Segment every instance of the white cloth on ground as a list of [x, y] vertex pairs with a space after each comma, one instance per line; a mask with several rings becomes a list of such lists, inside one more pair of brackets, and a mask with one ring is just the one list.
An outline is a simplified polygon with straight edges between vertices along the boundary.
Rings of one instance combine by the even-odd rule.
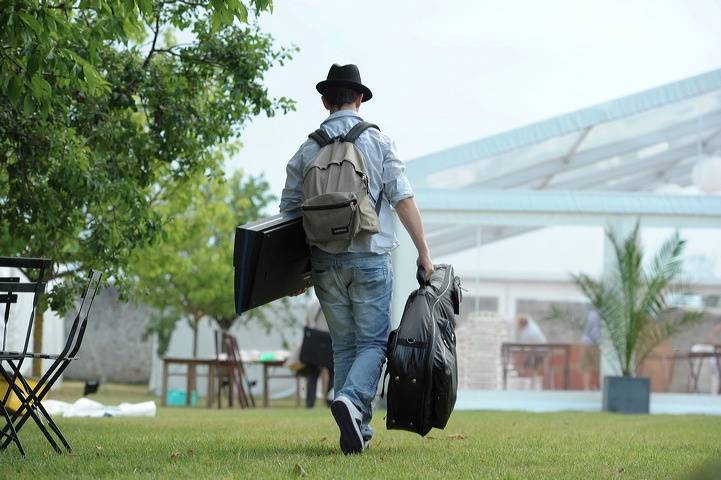
[[128, 417], [154, 417], [157, 411], [157, 407], [154, 401], [150, 401], [133, 404], [129, 403], [122, 403], [116, 406], [107, 406], [93, 400], [83, 397], [73, 403], [69, 403], [50, 399], [42, 401], [42, 404], [50, 415], [66, 417], [80, 417], [91, 418], [123, 416]]

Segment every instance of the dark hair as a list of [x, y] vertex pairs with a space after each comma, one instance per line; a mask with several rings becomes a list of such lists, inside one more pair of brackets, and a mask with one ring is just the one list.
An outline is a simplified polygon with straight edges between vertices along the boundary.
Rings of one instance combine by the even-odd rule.
[[330, 106], [339, 108], [346, 104], [353, 103], [355, 100], [361, 93], [351, 89], [342, 87], [327, 87], [322, 96]]

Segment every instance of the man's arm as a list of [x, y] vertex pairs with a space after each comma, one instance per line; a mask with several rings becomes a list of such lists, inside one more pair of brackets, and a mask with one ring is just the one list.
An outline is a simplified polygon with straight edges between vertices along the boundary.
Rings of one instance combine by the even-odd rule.
[[289, 161], [286, 168], [286, 178], [285, 187], [282, 192], [279, 211], [284, 212], [294, 210], [300, 207], [303, 200], [302, 195], [302, 183], [303, 179], [302, 172], [302, 154], [305, 144], [303, 144], [294, 156]]
[[425, 239], [421, 217], [415, 201], [414, 197], [409, 197], [399, 201], [394, 207], [403, 225], [409, 234], [418, 252], [417, 266], [422, 267], [429, 279], [434, 269], [430, 256], [429, 249]]
[[413, 192], [410, 184], [404, 173], [406, 167], [397, 155], [395, 143], [388, 137], [378, 132], [379, 138], [383, 145], [385, 150], [382, 169], [382, 178], [384, 193], [395, 210], [414, 243], [418, 252], [417, 266], [422, 267], [429, 278], [434, 269], [430, 256], [429, 249], [425, 240], [421, 217], [413, 196]]

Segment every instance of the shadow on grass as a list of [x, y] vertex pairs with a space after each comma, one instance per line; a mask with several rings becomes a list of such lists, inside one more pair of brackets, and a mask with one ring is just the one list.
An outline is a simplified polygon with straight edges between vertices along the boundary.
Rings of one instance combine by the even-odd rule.
[[687, 480], [717, 480], [721, 479], [721, 461], [717, 460], [711, 460], [706, 462], [696, 469], [688, 476], [683, 478]]

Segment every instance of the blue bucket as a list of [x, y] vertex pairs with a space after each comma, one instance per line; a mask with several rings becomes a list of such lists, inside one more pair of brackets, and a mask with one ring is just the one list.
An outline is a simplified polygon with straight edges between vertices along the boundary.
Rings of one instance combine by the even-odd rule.
[[[167, 391], [166, 400], [166, 406], [187, 406], [187, 395], [185, 390], [171, 389]], [[196, 406], [198, 402], [198, 396], [197, 391], [193, 390], [191, 396], [191, 406]]]

